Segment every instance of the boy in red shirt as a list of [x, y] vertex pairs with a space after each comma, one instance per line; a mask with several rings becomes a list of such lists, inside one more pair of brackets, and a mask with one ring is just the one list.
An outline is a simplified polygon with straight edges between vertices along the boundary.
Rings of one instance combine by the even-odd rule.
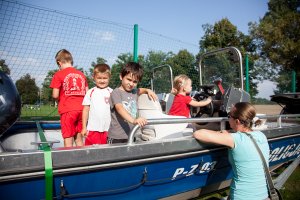
[[83, 109], [82, 102], [88, 88], [87, 80], [85, 76], [82, 72], [78, 70], [73, 67], [73, 60], [72, 56], [70, 52], [64, 49], [62, 49], [56, 54], [55, 58], [59, 68], [59, 71], [55, 73], [51, 82], [50, 88], [53, 88], [52, 96], [58, 103], [58, 111], [60, 115], [61, 127], [62, 135], [64, 139], [64, 147], [72, 147], [75, 141], [76, 146], [82, 146], [83, 142], [81, 133], [82, 125], [82, 111]]

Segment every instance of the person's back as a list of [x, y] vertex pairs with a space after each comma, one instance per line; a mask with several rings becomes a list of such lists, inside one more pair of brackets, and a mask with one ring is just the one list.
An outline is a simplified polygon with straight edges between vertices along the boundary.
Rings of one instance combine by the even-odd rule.
[[259, 120], [254, 120], [256, 113], [254, 106], [247, 102], [239, 102], [233, 106], [228, 114], [229, 122], [231, 128], [234, 133], [226, 130], [218, 131], [203, 129], [198, 130], [193, 134], [195, 138], [201, 141], [211, 143], [222, 145], [229, 147], [228, 154], [228, 158], [233, 170], [233, 177], [230, 189], [230, 199], [237, 199], [242, 200], [247, 199], [260, 200], [264, 200], [268, 198], [268, 191], [263, 164], [257, 149], [255, 148], [254, 144], [251, 140], [250, 136], [252, 136], [258, 145], [259, 148], [262, 152], [267, 163], [269, 159], [269, 148], [266, 136], [261, 131], [253, 131], [252, 128], [253, 124], [257, 125], [262, 122]]
[[59, 114], [62, 114], [71, 111], [78, 110], [82, 110], [83, 108], [82, 103], [86, 90], [87, 85], [86, 84], [86, 79], [84, 74], [80, 71], [72, 67], [68, 67], [59, 71], [54, 74], [50, 87], [53, 88], [59, 88], [59, 97], [58, 110]]
[[[234, 141], [234, 148], [228, 150], [229, 161], [232, 166], [233, 174], [233, 179], [232, 179], [230, 195], [231, 199], [263, 199], [267, 196], [264, 195], [268, 192], [266, 184], [265, 174], [261, 159], [254, 145], [249, 137], [245, 133], [239, 132], [231, 133]], [[262, 152], [264, 156], [265, 160], [269, 161], [269, 147], [268, 142], [265, 136], [262, 132], [258, 131], [252, 131], [251, 134], [255, 140]], [[252, 192], [255, 191], [255, 193]]]
[[73, 60], [72, 56], [70, 52], [64, 49], [58, 51], [55, 57], [59, 70], [53, 76], [50, 86], [53, 90], [52, 92], [52, 96], [58, 103], [58, 111], [60, 115], [61, 127], [62, 135], [64, 139], [64, 146], [67, 147], [73, 146], [73, 142], [75, 142], [77, 146], [83, 146], [82, 137], [80, 133], [82, 128], [82, 108], [83, 110], [82, 102], [88, 88], [87, 81], [85, 76], [82, 72], [78, 70], [73, 67]]

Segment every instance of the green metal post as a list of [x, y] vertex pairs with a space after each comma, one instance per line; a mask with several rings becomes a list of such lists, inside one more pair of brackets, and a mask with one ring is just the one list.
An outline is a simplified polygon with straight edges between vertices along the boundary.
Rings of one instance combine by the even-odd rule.
[[249, 87], [250, 89], [249, 84], [249, 66], [248, 62], [249, 64], [248, 54], [246, 54], [245, 57], [245, 69], [246, 83], [246, 92], [250, 93], [249, 92]]
[[134, 26], [134, 43], [133, 56], [134, 62], [138, 62], [138, 26], [136, 23]]
[[294, 69], [292, 72], [292, 90], [291, 90], [294, 94], [296, 91], [296, 73]]

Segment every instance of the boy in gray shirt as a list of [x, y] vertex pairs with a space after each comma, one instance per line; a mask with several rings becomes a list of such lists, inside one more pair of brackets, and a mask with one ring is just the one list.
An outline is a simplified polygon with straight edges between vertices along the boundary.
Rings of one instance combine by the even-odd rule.
[[157, 98], [156, 94], [150, 89], [142, 88], [137, 89], [136, 87], [138, 83], [142, 78], [143, 74], [143, 69], [141, 65], [137, 63], [133, 62], [128, 62], [122, 69], [120, 74], [121, 86], [113, 90], [110, 97], [111, 117], [111, 122], [110, 127], [108, 131], [108, 144], [119, 143], [125, 143], [128, 139], [128, 135], [132, 129], [137, 124], [142, 127], [147, 124], [147, 119], [137, 116], [137, 103], [138, 95], [143, 94], [148, 94], [149, 98], [155, 101]]

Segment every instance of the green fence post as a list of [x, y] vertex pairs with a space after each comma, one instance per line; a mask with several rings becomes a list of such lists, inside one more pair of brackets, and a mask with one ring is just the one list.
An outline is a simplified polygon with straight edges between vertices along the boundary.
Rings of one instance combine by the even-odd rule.
[[250, 93], [249, 92], [249, 87], [250, 89], [249, 84], [249, 63], [248, 65], [249, 62], [248, 55], [246, 52], [245, 59], [245, 69], [246, 83], [246, 92]]
[[134, 62], [138, 62], [138, 26], [136, 23], [134, 26], [134, 43], [133, 56]]
[[296, 73], [294, 69], [292, 72], [292, 90], [291, 90], [294, 94], [296, 91]]

